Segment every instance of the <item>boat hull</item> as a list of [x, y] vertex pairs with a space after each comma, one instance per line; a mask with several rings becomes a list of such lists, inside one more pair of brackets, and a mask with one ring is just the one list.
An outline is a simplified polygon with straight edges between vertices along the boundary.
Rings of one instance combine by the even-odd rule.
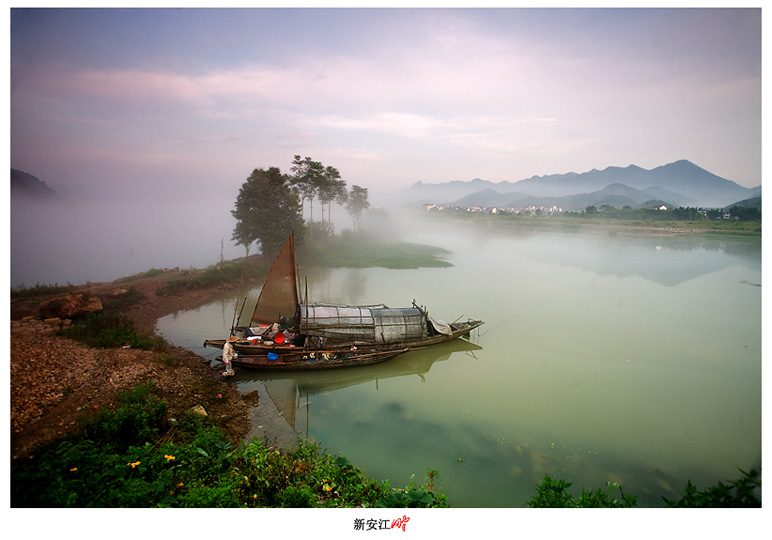
[[[371, 352], [347, 351], [302, 351], [269, 353], [252, 355], [239, 355], [232, 361], [233, 365], [243, 368], [263, 370], [300, 371], [323, 369], [331, 369], [370, 365], [387, 361], [410, 350], [408, 347], [399, 349], [377, 351]], [[219, 361], [223, 357], [218, 357]]]

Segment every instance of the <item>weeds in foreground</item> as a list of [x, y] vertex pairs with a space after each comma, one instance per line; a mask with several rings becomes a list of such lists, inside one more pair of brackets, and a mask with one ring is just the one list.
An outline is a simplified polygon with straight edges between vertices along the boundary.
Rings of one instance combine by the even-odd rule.
[[[437, 487], [440, 474], [434, 469], [426, 470], [425, 484], [415, 485], [412, 479], [405, 488], [390, 488], [388, 481], [372, 480], [344, 457], [325, 454], [315, 444], [301, 441], [296, 450], [284, 454], [257, 441], [234, 446], [207, 418], [192, 413], [176, 421], [167, 418], [166, 403], [154, 397], [150, 383], [117, 395], [122, 407], [114, 411], [103, 410], [83, 420], [83, 436], [60, 441], [43, 449], [34, 457], [11, 462], [11, 507], [79, 508], [84, 507], [188, 507], [192, 508], [229, 507], [448, 507], [448, 500]], [[572, 484], [546, 475], [534, 497], [525, 503], [530, 507], [575, 508], [628, 508], [636, 506], [638, 497], [626, 494], [618, 483], [607, 483], [605, 489], [583, 490], [577, 499], [568, 491]], [[679, 500], [663, 499], [668, 507], [760, 507], [760, 471], [741, 472], [743, 477], [728, 484], [720, 483], [699, 492], [689, 481]]]
[[101, 296], [103, 308], [105, 312], [121, 312], [136, 304], [145, 298], [145, 295], [140, 291], [134, 287], [131, 287], [121, 294], [113, 295]]
[[[599, 488], [593, 491], [587, 491], [583, 489], [579, 498], [575, 499], [568, 491], [572, 484], [562, 479], [556, 479], [546, 475], [544, 479], [537, 487], [537, 495], [526, 502], [527, 506], [534, 508], [625, 508], [636, 507], [638, 497], [624, 494], [621, 486], [617, 483], [606, 482], [606, 489]], [[618, 489], [619, 495], [615, 495]]]
[[115, 411], [103, 411], [84, 421], [84, 437], [61, 441], [48, 447], [31, 459], [13, 461], [11, 468], [11, 506], [17, 507], [306, 507], [447, 506], [447, 500], [435, 487], [437, 471], [427, 471], [427, 478], [433, 480], [428, 487], [411, 485], [401, 489], [392, 489], [386, 481], [380, 482], [369, 478], [343, 456], [334, 456], [321, 452], [316, 445], [303, 441], [293, 452], [281, 453], [256, 441], [234, 447], [207, 418], [192, 414], [173, 422], [166, 417], [166, 404], [153, 396], [149, 385], [144, 385], [118, 395], [122, 407]]
[[159, 345], [159, 340], [151, 337], [141, 335], [136, 331], [133, 321], [125, 315], [103, 312], [101, 313], [91, 314], [84, 318], [76, 321], [68, 328], [59, 331], [58, 334], [81, 342], [92, 348], [113, 348], [126, 345], [132, 348], [152, 349]]
[[742, 476], [736, 480], [730, 481], [728, 485], [721, 482], [700, 492], [689, 480], [680, 499], [676, 500], [663, 499], [667, 506], [681, 508], [689, 507], [732, 508], [740, 508], [761, 507], [761, 485], [760, 472], [754, 469], [749, 472], [739, 469]]
[[30, 287], [19, 286], [21, 287], [11, 288], [11, 299], [25, 300], [30, 299], [39, 299], [50, 295], [67, 293], [71, 291], [75, 288], [72, 284], [62, 285], [55, 284], [53, 285], [43, 285], [38, 283], [34, 286]]
[[[742, 476], [739, 480], [732, 481], [727, 485], [721, 482], [700, 492], [689, 480], [681, 494], [681, 498], [676, 500], [663, 499], [667, 507], [720, 508], [748, 508], [761, 507], [761, 487], [760, 472], [755, 470], [747, 472], [740, 469]], [[568, 491], [572, 484], [562, 479], [558, 479], [545, 475], [544, 480], [537, 487], [537, 495], [525, 502], [527, 506], [534, 508], [628, 508], [637, 506], [637, 496], [626, 495], [618, 483], [607, 482], [605, 490], [601, 488], [591, 491], [582, 490], [581, 496], [576, 500]]]

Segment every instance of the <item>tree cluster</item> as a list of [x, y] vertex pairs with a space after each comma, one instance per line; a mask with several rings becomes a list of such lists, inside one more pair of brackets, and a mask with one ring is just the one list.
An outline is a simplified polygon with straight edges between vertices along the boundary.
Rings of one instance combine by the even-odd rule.
[[727, 219], [735, 219], [739, 221], [761, 221], [761, 210], [757, 207], [748, 207], [734, 206], [728, 210], [720, 209], [705, 209], [693, 207], [679, 207], [666, 210], [650, 209], [635, 209], [625, 205], [621, 210], [609, 205], [604, 204], [599, 208], [593, 205], [587, 207], [583, 213], [569, 213], [565, 215], [586, 216], [601, 216], [606, 218], [662, 220], [673, 221], [713, 221]]
[[[354, 185], [349, 191], [337, 168], [295, 154], [290, 170], [291, 174], [283, 174], [279, 168], [255, 169], [241, 187], [232, 214], [237, 221], [233, 234], [232, 240], [248, 249], [256, 241], [264, 254], [278, 251], [290, 232], [295, 231], [297, 237], [302, 238], [305, 221], [303, 217], [306, 201], [309, 207], [310, 222], [313, 222], [313, 204], [316, 199], [321, 205], [321, 229], [332, 232], [331, 207], [333, 202], [344, 207], [353, 219], [355, 231], [359, 229], [363, 211], [369, 208], [367, 189]], [[327, 210], [327, 217], [325, 222], [325, 206]]]

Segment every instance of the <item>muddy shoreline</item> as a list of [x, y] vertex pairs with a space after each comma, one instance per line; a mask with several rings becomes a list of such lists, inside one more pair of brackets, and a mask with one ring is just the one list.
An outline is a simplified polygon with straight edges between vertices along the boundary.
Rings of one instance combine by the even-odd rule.
[[[44, 323], [37, 311], [41, 298], [32, 301], [12, 300], [10, 328], [11, 404], [11, 458], [22, 458], [33, 454], [40, 446], [67, 435], [79, 433], [80, 419], [101, 409], [117, 407], [116, 392], [152, 381], [155, 395], [167, 401], [171, 416], [183, 414], [200, 405], [234, 443], [253, 437], [250, 418], [257, 413], [258, 403], [254, 395], [245, 399], [205, 359], [189, 350], [166, 343], [160, 352], [129, 349], [92, 349], [72, 340], [57, 336], [56, 329]], [[192, 271], [181, 272], [175, 269], [149, 276], [139, 275], [104, 283], [88, 283], [74, 287], [72, 292], [100, 296], [128, 290], [142, 299], [122, 311], [132, 319], [139, 334], [155, 335], [156, 322], [161, 317], [183, 310], [193, 309], [231, 290], [235, 293], [240, 285], [245, 286], [250, 282], [229, 286], [219, 284], [180, 294], [158, 294], [159, 287]]]

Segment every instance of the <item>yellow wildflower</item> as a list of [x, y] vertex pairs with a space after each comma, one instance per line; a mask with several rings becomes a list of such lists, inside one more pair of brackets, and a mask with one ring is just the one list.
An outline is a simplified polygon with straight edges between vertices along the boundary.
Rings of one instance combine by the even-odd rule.
[[166, 461], [172, 461], [176, 459], [175, 456], [171, 455], [164, 455], [164, 458], [168, 460]]
[[73, 467], [75, 468], [71, 468], [70, 471], [71, 472], [75, 472], [77, 471], [77, 467]]
[[141, 462], [139, 461], [138, 461], [131, 463], [127, 463], [127, 466], [132, 466], [130, 467], [134, 468], [140, 465]]

